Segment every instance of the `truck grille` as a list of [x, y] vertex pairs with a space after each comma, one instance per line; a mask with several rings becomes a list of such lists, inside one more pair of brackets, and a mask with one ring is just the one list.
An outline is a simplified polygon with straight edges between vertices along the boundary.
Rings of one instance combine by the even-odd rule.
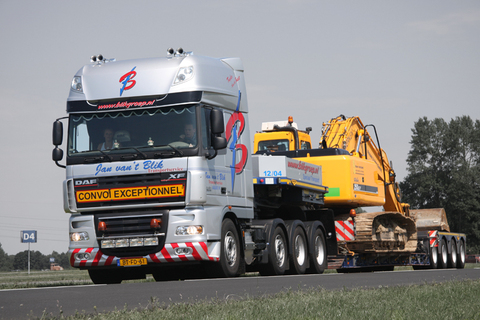
[[[102, 252], [108, 255], [123, 256], [143, 256], [160, 251], [164, 246], [168, 223], [168, 210], [153, 210], [148, 214], [149, 210], [137, 212], [109, 213], [96, 214], [95, 219], [97, 238]], [[101, 243], [102, 240], [126, 238], [132, 238], [134, 237], [142, 237], [149, 238], [154, 237], [158, 238], [158, 245], [154, 246], [125, 247], [119, 248], [102, 248]], [[150, 224], [153, 218], [161, 221], [161, 225], [159, 229], [152, 229]], [[106, 223], [106, 231], [99, 231], [98, 227], [101, 222]]]

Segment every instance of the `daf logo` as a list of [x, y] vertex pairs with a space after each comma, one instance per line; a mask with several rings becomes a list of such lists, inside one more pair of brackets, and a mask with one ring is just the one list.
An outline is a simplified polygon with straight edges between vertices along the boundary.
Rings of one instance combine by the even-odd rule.
[[75, 180], [75, 186], [79, 186], [90, 185], [97, 184], [97, 180], [95, 179], [86, 179], [82, 180]]
[[183, 178], [185, 177], [185, 173], [181, 173], [177, 174], [170, 174], [170, 177], [166, 180], [178, 179]]

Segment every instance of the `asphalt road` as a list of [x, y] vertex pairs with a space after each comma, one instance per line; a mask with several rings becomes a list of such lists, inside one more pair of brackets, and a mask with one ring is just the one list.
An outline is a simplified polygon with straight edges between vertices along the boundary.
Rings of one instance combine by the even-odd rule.
[[215, 279], [146, 283], [130, 283], [114, 285], [96, 285], [7, 290], [0, 290], [0, 319], [25, 319], [31, 317], [41, 317], [44, 312], [57, 317], [62, 311], [64, 315], [71, 315], [77, 312], [94, 313], [95, 308], [99, 312], [123, 309], [126, 305], [130, 309], [138, 307], [146, 307], [153, 297], [157, 302], [168, 304], [174, 302], [192, 302], [200, 300], [216, 298], [221, 299], [240, 299], [246, 297], [268, 295], [291, 289], [296, 290], [321, 287], [330, 290], [346, 288], [373, 288], [414, 284], [437, 283], [451, 280], [480, 279], [480, 269], [448, 269], [440, 270], [404, 271], [349, 274], [335, 274], [265, 277], [247, 277], [224, 279]]

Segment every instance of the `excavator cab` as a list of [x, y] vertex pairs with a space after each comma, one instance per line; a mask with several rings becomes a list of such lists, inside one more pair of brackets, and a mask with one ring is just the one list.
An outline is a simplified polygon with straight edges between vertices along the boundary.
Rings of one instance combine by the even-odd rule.
[[304, 130], [299, 130], [297, 124], [293, 122], [293, 118], [290, 116], [287, 121], [282, 121], [266, 122], [262, 123], [262, 131], [256, 133], [254, 137], [254, 153], [261, 152], [278, 152], [311, 149], [311, 139], [309, 134], [312, 128], [308, 127]]

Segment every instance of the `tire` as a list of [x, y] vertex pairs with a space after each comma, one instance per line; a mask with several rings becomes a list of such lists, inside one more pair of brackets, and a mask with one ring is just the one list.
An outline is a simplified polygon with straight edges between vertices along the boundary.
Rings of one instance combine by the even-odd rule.
[[322, 274], [327, 267], [327, 253], [325, 240], [323, 232], [321, 229], [317, 228], [311, 241], [310, 246], [313, 250], [309, 257], [310, 261], [310, 265], [306, 272], [315, 274]]
[[290, 267], [289, 274], [304, 274], [306, 270], [307, 266], [308, 253], [307, 242], [304, 230], [300, 227], [296, 227], [294, 232], [293, 237], [290, 242], [291, 244], [290, 253], [291, 251], [290, 262]]
[[442, 239], [438, 247], [439, 249], [439, 254], [438, 269], [443, 269], [447, 268], [448, 262], [448, 256], [447, 245], [445, 239]]
[[451, 244], [451, 251], [448, 255], [448, 268], [456, 268], [457, 264], [457, 249], [455, 240], [452, 237]]
[[270, 246], [268, 256], [268, 263], [264, 265], [261, 265], [259, 270], [261, 275], [281, 275], [285, 273], [288, 254], [287, 249], [287, 244], [283, 229], [280, 227], [276, 227], [271, 237], [270, 242]]
[[116, 270], [88, 270], [89, 275], [91, 279], [94, 284], [120, 284], [122, 281], [121, 273]]
[[229, 219], [225, 219], [222, 223], [221, 251], [220, 261], [215, 264], [215, 275], [218, 277], [234, 277], [239, 275], [241, 258], [240, 244], [237, 230], [234, 223]]
[[457, 254], [457, 266], [455, 266], [459, 269], [463, 269], [465, 266], [465, 259], [466, 261], [465, 252], [465, 244], [463, 240], [460, 240], [459, 246]]
[[438, 267], [438, 262], [439, 258], [438, 251], [438, 247], [430, 247], [430, 264], [429, 268], [432, 269], [437, 269]]

